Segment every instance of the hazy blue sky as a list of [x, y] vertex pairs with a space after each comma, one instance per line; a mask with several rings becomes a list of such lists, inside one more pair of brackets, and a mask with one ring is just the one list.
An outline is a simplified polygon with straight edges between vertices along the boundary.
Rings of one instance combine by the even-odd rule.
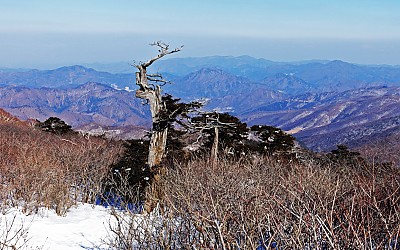
[[174, 46], [185, 45], [184, 50], [175, 56], [188, 57], [218, 55], [246, 55], [278, 61], [290, 61], [316, 59], [338, 59], [351, 62], [369, 64], [400, 64], [400, 0], [210, 0], [112, 0], [70, 0], [66, 1], [44, 0], [0, 0], [0, 67], [46, 67], [82, 63], [142, 60], [154, 55], [155, 51], [147, 44], [156, 40], [162, 40]]

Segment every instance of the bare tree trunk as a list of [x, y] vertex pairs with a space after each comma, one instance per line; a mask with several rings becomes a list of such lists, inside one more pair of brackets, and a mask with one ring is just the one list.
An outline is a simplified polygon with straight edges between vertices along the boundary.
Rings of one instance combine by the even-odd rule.
[[151, 136], [147, 163], [150, 169], [160, 164], [165, 151], [168, 128], [161, 128], [160, 125], [159, 114], [163, 108], [161, 92], [160, 88], [157, 84], [155, 90], [145, 90], [147, 91], [137, 90], [136, 92], [136, 96], [144, 99], [148, 100], [150, 106], [150, 110], [152, 115], [152, 121], [153, 127], [151, 132]]
[[[159, 54], [155, 57], [135, 67], [140, 71], [136, 73], [136, 84], [140, 87], [136, 92], [136, 97], [144, 99], [149, 103], [152, 117], [152, 122], [153, 126], [147, 163], [151, 171], [156, 166], [160, 164], [165, 152], [168, 129], [166, 125], [160, 123], [160, 114], [165, 108], [162, 99], [161, 87], [156, 83], [167, 83], [160, 75], [147, 74], [147, 69], [152, 63], [166, 55], [181, 51], [179, 47], [169, 52], [169, 46], [159, 41], [150, 45], [159, 47]], [[155, 84], [149, 84], [149, 81], [153, 82]]]
[[214, 132], [215, 134], [211, 150], [211, 154], [210, 159], [211, 157], [211, 162], [213, 165], [214, 167], [217, 163], [218, 159], [218, 148], [219, 134], [219, 130], [217, 126], [215, 127], [214, 128]]
[[147, 164], [154, 178], [151, 185], [147, 190], [147, 197], [145, 207], [145, 211], [150, 212], [152, 211], [158, 202], [162, 195], [162, 187], [160, 187], [160, 178], [164, 170], [162, 168], [158, 169], [155, 167], [160, 166], [165, 152], [168, 130], [168, 125], [160, 119], [160, 114], [165, 111], [165, 107], [162, 101], [162, 96], [161, 87], [156, 83], [168, 83], [158, 74], [147, 74], [147, 67], [157, 60], [166, 55], [180, 51], [180, 47], [169, 52], [169, 46], [161, 42], [157, 42], [151, 45], [159, 47], [159, 54], [148, 61], [135, 66], [140, 71], [136, 73], [136, 85], [140, 86], [136, 93], [136, 97], [144, 99], [149, 103], [152, 119], [153, 129], [152, 127]]
[[152, 136], [150, 142], [150, 148], [151, 150], [149, 151], [148, 160], [147, 164], [148, 164], [150, 168], [160, 165], [161, 162], [165, 152], [167, 137], [168, 132], [168, 128], [166, 128], [161, 131], [153, 131]]

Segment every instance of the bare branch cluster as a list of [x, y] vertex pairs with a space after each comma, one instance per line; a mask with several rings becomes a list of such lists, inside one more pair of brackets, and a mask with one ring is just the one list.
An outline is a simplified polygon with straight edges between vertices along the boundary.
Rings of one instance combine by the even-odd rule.
[[[163, 78], [161, 74], [147, 74], [147, 78], [148, 80], [157, 84], [160, 84], [160, 86], [164, 86], [166, 84], [171, 84], [172, 82], [167, 80]], [[155, 88], [153, 85], [153, 89]]]
[[22, 226], [19, 227], [15, 225], [16, 216], [13, 217], [12, 220], [8, 221], [6, 217], [0, 215], [0, 226], [1, 224], [0, 231], [0, 250], [13, 249], [20, 249], [26, 244], [27, 240], [24, 241], [24, 237], [27, 233], [27, 229]]
[[202, 131], [204, 130], [218, 128], [229, 127], [233, 128], [237, 125], [234, 123], [224, 122], [220, 120], [220, 113], [216, 112], [203, 112], [199, 113], [205, 118], [201, 119], [191, 120], [191, 124], [194, 129]]
[[158, 50], [159, 54], [155, 57], [152, 58], [145, 62], [135, 66], [140, 70], [142, 68], [146, 68], [148, 67], [157, 60], [167, 55], [175, 53], [181, 51], [181, 50], [183, 47], [183, 45], [179, 47], [172, 50], [169, 50], [169, 45], [160, 41], [159, 41], [152, 43], [149, 45], [158, 47]]
[[40, 206], [55, 210], [60, 215], [65, 214], [69, 207], [79, 201], [84, 202], [94, 202], [98, 194], [102, 192], [102, 182], [108, 174], [111, 164], [116, 161], [121, 149], [120, 145], [100, 138], [84, 137], [78, 134], [56, 135], [29, 128], [23, 128], [12, 126], [0, 125], [0, 208], [5, 209], [9, 207], [19, 206], [27, 213], [35, 213]]
[[201, 159], [195, 160], [186, 165], [180, 164], [169, 170], [162, 183], [167, 191], [159, 209], [155, 213], [138, 217], [133, 216], [128, 224], [135, 229], [130, 232], [130, 238], [125, 237], [128, 249], [288, 249], [398, 249], [400, 242], [400, 199], [398, 193], [400, 189], [400, 170], [390, 168], [383, 169], [378, 166], [359, 165], [356, 169], [343, 170], [331, 165], [319, 165], [312, 161], [299, 163], [271, 158], [255, 158], [232, 161], [226, 158], [219, 159], [217, 167], [208, 160]]

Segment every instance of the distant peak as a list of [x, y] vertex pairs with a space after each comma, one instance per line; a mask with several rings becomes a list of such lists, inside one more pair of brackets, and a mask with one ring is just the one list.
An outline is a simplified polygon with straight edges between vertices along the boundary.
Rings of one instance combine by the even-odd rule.
[[250, 59], [254, 60], [257, 59], [248, 55], [240, 55], [242, 56], [237, 56], [238, 59]]
[[79, 65], [73, 65], [71, 66], [66, 66], [55, 69], [55, 71], [75, 71], [86, 72], [90, 72], [95, 71], [95, 70], [91, 68], [87, 68], [83, 66]]
[[327, 64], [334, 65], [346, 65], [351, 64], [340, 60], [334, 60], [332, 61], [331, 61]]

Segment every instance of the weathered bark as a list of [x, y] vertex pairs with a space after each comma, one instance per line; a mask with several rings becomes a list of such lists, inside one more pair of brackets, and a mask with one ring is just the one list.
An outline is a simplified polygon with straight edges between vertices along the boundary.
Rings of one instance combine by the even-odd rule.
[[140, 87], [136, 92], [136, 97], [144, 99], [147, 101], [150, 107], [153, 127], [152, 127], [147, 164], [153, 176], [153, 180], [150, 186], [147, 188], [146, 193], [145, 211], [150, 212], [154, 209], [159, 200], [162, 196], [163, 190], [160, 179], [164, 169], [160, 167], [165, 151], [168, 131], [168, 127], [164, 120], [163, 122], [160, 117], [161, 112], [165, 111], [165, 106], [162, 100], [161, 86], [156, 83], [167, 83], [160, 75], [152, 75], [147, 74], [147, 69], [152, 63], [166, 55], [180, 51], [180, 47], [169, 52], [169, 46], [161, 42], [157, 42], [151, 45], [159, 46], [159, 54], [148, 61], [135, 66], [140, 71], [136, 73], [136, 84]]
[[149, 103], [152, 119], [152, 123], [153, 125], [147, 163], [151, 171], [156, 166], [160, 164], [165, 152], [168, 129], [160, 120], [160, 114], [165, 108], [162, 102], [162, 95], [160, 86], [155, 84], [149, 84], [149, 80], [154, 83], [165, 82], [160, 75], [147, 75], [147, 69], [152, 63], [166, 55], [181, 51], [180, 47], [169, 52], [169, 46], [161, 42], [157, 42], [151, 45], [159, 47], [159, 54], [148, 61], [135, 66], [140, 71], [136, 73], [136, 84], [140, 87], [136, 92], [136, 97], [144, 99]]
[[152, 136], [150, 142], [150, 149], [148, 157], [148, 164], [150, 168], [154, 167], [155, 166], [159, 166], [164, 155], [165, 151], [167, 138], [168, 128], [166, 128], [161, 131], [153, 131]]
[[214, 133], [215, 133], [213, 142], [211, 150], [211, 154], [210, 159], [211, 157], [211, 163], [214, 165], [212, 166], [216, 166], [216, 165], [218, 161], [218, 152], [219, 134], [219, 130], [217, 126], [215, 127], [214, 128]]
[[151, 136], [149, 148], [149, 153], [147, 163], [150, 169], [150, 170], [155, 166], [160, 164], [165, 151], [168, 128], [160, 128], [159, 123], [160, 125], [159, 114], [164, 107], [163, 106], [161, 98], [162, 96], [160, 86], [159, 88], [158, 84], [154, 90], [148, 89], [144, 91], [140, 90], [140, 89], [136, 91], [136, 96], [147, 100], [149, 104], [152, 117], [152, 121], [153, 127], [151, 132]]

